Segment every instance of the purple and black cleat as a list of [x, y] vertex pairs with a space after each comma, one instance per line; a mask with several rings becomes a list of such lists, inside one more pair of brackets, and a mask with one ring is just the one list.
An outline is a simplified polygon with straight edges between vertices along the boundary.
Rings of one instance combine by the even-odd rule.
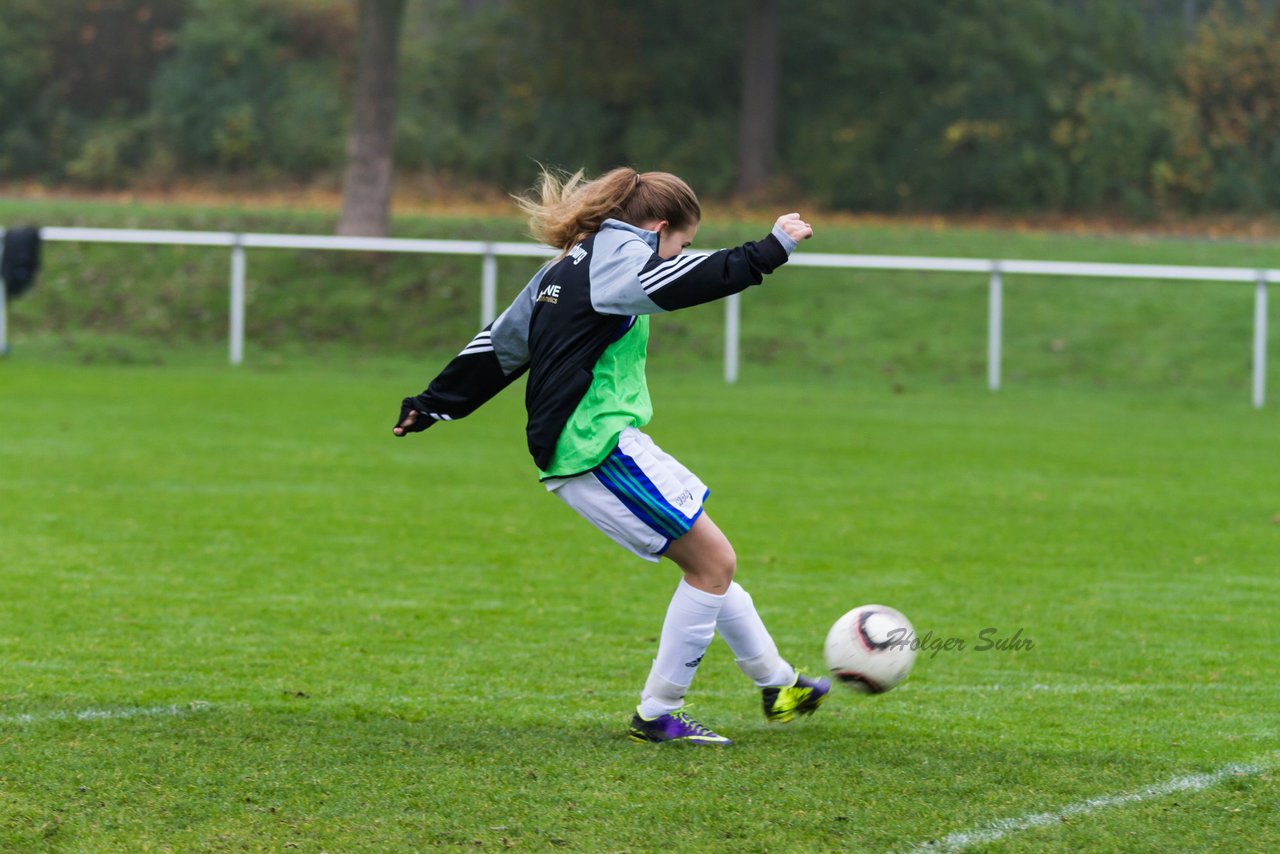
[[727, 746], [733, 743], [730, 739], [721, 736], [700, 724], [683, 711], [678, 711], [647, 720], [638, 713], [634, 715], [628, 730], [629, 737], [635, 741], [655, 743], [671, 742], [698, 745], [708, 745]]

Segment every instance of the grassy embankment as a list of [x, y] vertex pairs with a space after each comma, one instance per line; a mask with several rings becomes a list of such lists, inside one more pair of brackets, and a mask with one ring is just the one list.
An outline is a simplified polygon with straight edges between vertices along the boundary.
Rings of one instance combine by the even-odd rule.
[[[1248, 398], [1253, 289], [1247, 285], [1006, 276], [1005, 373], [1007, 383], [1157, 389]], [[743, 301], [743, 371], [818, 373], [849, 382], [908, 390], [919, 383], [981, 384], [986, 370], [986, 280], [980, 275], [840, 271], [796, 268], [784, 271]], [[342, 361], [446, 356], [474, 333], [479, 311], [479, 261], [474, 258], [256, 249], [248, 254], [247, 363], [251, 368], [333, 358]], [[84, 362], [218, 361], [225, 358], [230, 253], [217, 248], [47, 244], [44, 271], [36, 291], [11, 306], [11, 336], [16, 348], [46, 358]], [[819, 218], [808, 251], [1266, 267], [1280, 267], [1280, 243], [1254, 240], [1091, 234]], [[9, 199], [0, 202], [0, 222], [330, 234], [333, 213], [266, 207]], [[659, 319], [654, 328], [654, 358], [698, 361], [717, 374], [722, 344], [722, 309], [714, 305]], [[418, 214], [397, 217], [396, 236], [519, 240], [523, 224], [513, 216]], [[727, 221], [712, 213], [696, 244], [708, 249], [760, 236], [769, 221]], [[500, 262], [500, 302], [514, 295], [538, 262], [515, 259]], [[1271, 376], [1280, 364], [1280, 347], [1271, 347]]]

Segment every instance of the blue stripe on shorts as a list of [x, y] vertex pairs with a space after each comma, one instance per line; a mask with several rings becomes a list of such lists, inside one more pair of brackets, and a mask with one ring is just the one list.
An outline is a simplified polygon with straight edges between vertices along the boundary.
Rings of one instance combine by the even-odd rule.
[[649, 527], [670, 540], [678, 539], [691, 528], [696, 518], [688, 518], [672, 505], [633, 459], [616, 447], [606, 459], [593, 472], [596, 479], [621, 501], [626, 508]]

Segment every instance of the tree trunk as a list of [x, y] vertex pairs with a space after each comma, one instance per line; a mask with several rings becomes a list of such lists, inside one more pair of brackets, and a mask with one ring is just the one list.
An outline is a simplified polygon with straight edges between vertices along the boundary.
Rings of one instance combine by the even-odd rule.
[[739, 134], [737, 179], [736, 192], [742, 196], [751, 196], [767, 186], [771, 178], [778, 140], [779, 24], [779, 0], [754, 0], [748, 14], [742, 48], [742, 89]]
[[398, 77], [398, 48], [405, 0], [360, 0], [358, 24], [358, 64], [343, 190], [343, 203], [338, 235], [383, 236], [387, 234], [391, 192]]

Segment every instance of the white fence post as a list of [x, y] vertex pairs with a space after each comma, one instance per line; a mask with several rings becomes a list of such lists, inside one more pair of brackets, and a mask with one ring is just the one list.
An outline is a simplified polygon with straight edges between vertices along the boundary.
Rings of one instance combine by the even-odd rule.
[[735, 384], [739, 375], [740, 311], [740, 293], [736, 293], [729, 296], [725, 301], [725, 333], [724, 356], [724, 376], [726, 384]]
[[1267, 280], [1265, 271], [1259, 271], [1255, 291], [1254, 335], [1253, 344], [1253, 406], [1258, 409], [1263, 408], [1265, 397], [1265, 387], [1267, 336], [1267, 317], [1268, 309]]
[[988, 338], [988, 386], [990, 391], [998, 391], [1001, 386], [1002, 362], [1002, 327], [1003, 299], [1002, 276], [998, 262], [993, 261], [989, 287]]
[[480, 323], [481, 328], [487, 327], [496, 317], [496, 297], [497, 259], [492, 244], [486, 244], [482, 264], [481, 312]]
[[243, 360], [245, 320], [245, 250], [241, 235], [237, 234], [233, 238], [231, 264], [230, 295], [229, 352], [230, 365], [239, 366]]

